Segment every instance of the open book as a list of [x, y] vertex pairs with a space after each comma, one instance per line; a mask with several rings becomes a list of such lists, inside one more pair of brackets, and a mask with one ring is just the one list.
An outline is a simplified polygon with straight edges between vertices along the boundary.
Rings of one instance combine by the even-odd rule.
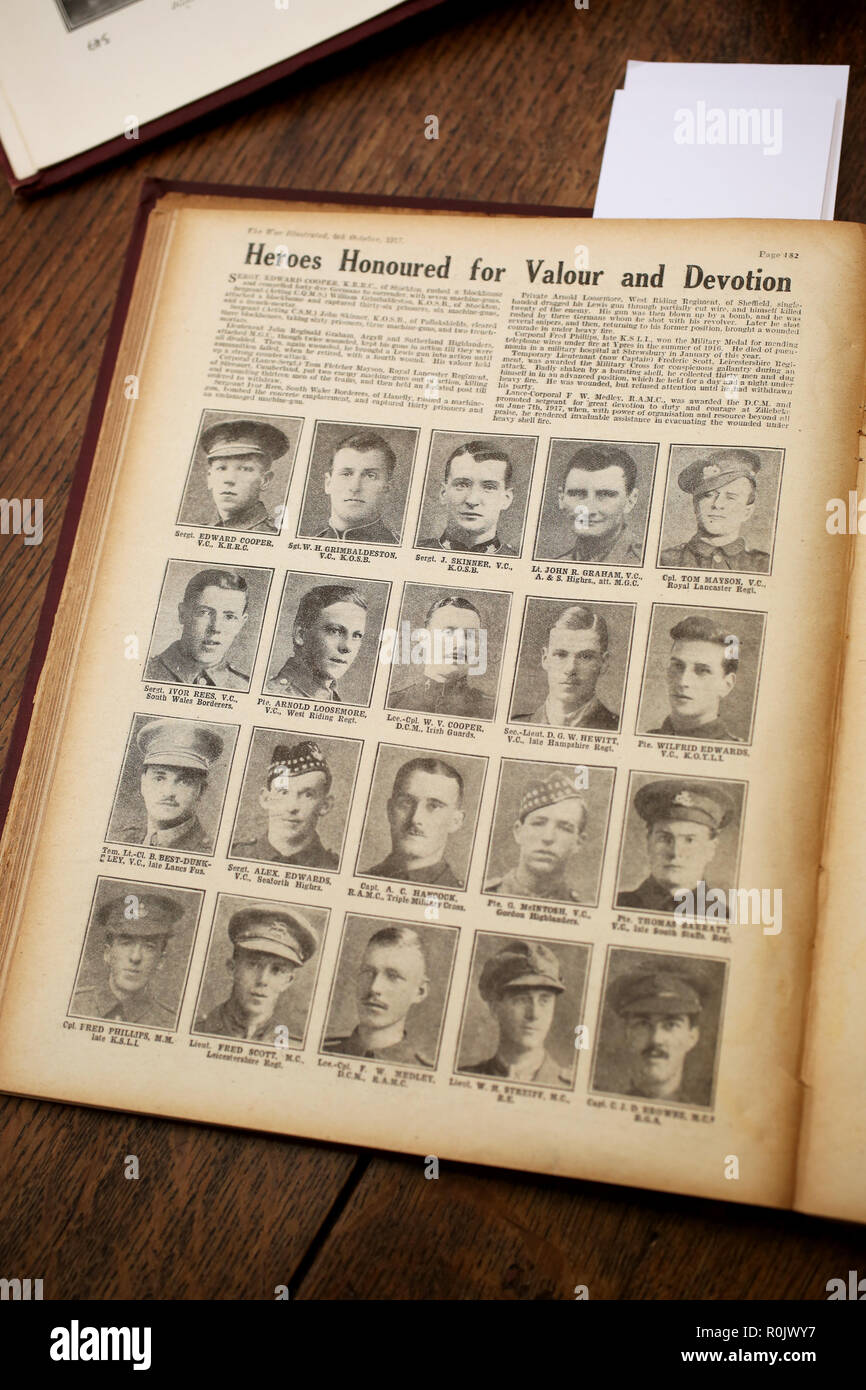
[[0, 866], [0, 1087], [14, 1093], [865, 1219], [866, 1095], [863, 803], [866, 570], [858, 544], [858, 451], [866, 358], [866, 250], [861, 226], [814, 223], [587, 221], [566, 209], [527, 213], [257, 195], [152, 183], [145, 191], [83, 455], [78, 496], [58, 563], [68, 568], [38, 680], [23, 703]]
[[281, 79], [309, 64], [436, 5], [440, 0], [408, 0], [390, 5], [381, 0], [204, 0], [4, 0], [0, 9], [0, 165], [14, 188], [30, 191], [46, 188], [103, 161], [115, 158], [166, 132]]

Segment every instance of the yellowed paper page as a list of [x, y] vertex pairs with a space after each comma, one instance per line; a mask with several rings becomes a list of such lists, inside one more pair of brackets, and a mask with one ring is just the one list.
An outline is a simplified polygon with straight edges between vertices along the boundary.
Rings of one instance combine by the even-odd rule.
[[742, 1201], [787, 1205], [793, 1200], [803, 1008], [816, 915], [817, 870], [848, 569], [845, 548], [825, 531], [824, 496], [848, 494], [863, 372], [864, 262], [860, 228], [783, 223], [664, 224], [303, 209], [172, 198], [157, 206], [95, 465], [92, 501], [57, 630], [83, 623], [47, 667], [4, 852], [6, 959], [0, 1022], [0, 1084], [11, 1091]]

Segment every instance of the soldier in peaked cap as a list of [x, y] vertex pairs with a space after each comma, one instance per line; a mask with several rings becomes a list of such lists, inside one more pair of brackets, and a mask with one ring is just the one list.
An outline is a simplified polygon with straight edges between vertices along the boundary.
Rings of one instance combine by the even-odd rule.
[[232, 856], [309, 868], [332, 870], [339, 866], [338, 855], [324, 846], [317, 831], [319, 822], [333, 806], [334, 798], [331, 792], [332, 775], [327, 760], [318, 743], [312, 740], [300, 740], [293, 744], [281, 743], [275, 746], [258, 801], [267, 818], [267, 829], [256, 838], [235, 840], [231, 849]]
[[177, 1000], [173, 1008], [152, 993], [153, 979], [161, 967], [167, 945], [184, 913], [176, 901], [161, 891], [138, 891], [137, 885], [130, 884], [124, 892], [113, 895], [100, 906], [94, 917], [94, 926], [104, 932], [103, 960], [107, 971], [103, 984], [77, 989], [70, 1010], [72, 1014], [145, 1026], [174, 1029], [177, 1017]]
[[[196, 1023], [196, 1031], [208, 1034], [276, 1044], [275, 1012], [283, 995], [292, 983], [296, 972], [316, 953], [319, 938], [304, 916], [295, 909], [268, 906], [246, 908], [234, 913], [228, 923], [228, 934], [234, 951], [225, 964], [233, 980], [231, 996]], [[302, 1042], [300, 1038], [290, 1035], [293, 1042]]]
[[356, 986], [357, 1025], [349, 1035], [326, 1038], [322, 1050], [326, 1052], [429, 1069], [435, 1064], [418, 1049], [412, 1035], [411, 1011], [427, 997], [429, 991], [428, 966], [419, 932], [410, 926], [396, 923], [376, 930], [368, 939], [359, 968]]
[[704, 899], [707, 889], [705, 873], [716, 851], [719, 832], [734, 818], [734, 804], [724, 787], [710, 782], [693, 783], [687, 780], [663, 779], [645, 784], [635, 794], [634, 807], [646, 825], [650, 873], [635, 889], [619, 892], [616, 906], [660, 912], [695, 915], [695, 903]]
[[653, 734], [736, 742], [744, 741], [731, 732], [720, 713], [720, 705], [735, 686], [739, 662], [740, 642], [736, 635], [729, 632], [712, 617], [694, 613], [679, 621], [670, 631], [672, 645], [667, 670], [667, 683], [671, 711], [660, 727], [650, 730]]
[[512, 832], [519, 856], [517, 866], [485, 884], [485, 892], [521, 897], [541, 898], [577, 903], [580, 899], [567, 882], [567, 872], [570, 861], [584, 840], [587, 816], [586, 804], [574, 779], [557, 771], [543, 780], [530, 783], [522, 794]]
[[142, 768], [139, 786], [146, 813], [146, 822], [138, 821], [121, 829], [120, 838], [123, 842], [209, 854], [213, 852], [214, 835], [205, 831], [198, 816], [197, 809], [207, 784], [210, 767], [222, 753], [224, 740], [209, 728], [178, 719], [156, 719], [148, 722], [138, 732], [136, 743], [142, 757]]
[[734, 572], [769, 572], [770, 556], [768, 552], [747, 548], [742, 532], [752, 519], [761, 460], [754, 451], [736, 447], [714, 450], [706, 459], [694, 462], [681, 471], [678, 477], [678, 488], [692, 496], [697, 526], [696, 534], [684, 544], [663, 549], [660, 558], [660, 566], [722, 570]]
[[201, 447], [207, 459], [206, 482], [217, 512], [217, 519], [210, 524], [215, 528], [246, 530], [272, 535], [279, 533], [259, 495], [273, 479], [273, 463], [287, 452], [290, 441], [281, 430], [270, 424], [242, 419], [211, 425], [201, 436]]
[[623, 1021], [631, 1076], [630, 1095], [699, 1104], [684, 1083], [683, 1074], [686, 1058], [700, 1040], [699, 1021], [703, 1000], [703, 985], [697, 974], [682, 968], [665, 968], [645, 967], [618, 976], [609, 989], [608, 999]]
[[571, 1087], [572, 1073], [562, 1067], [546, 1049], [546, 1041], [552, 1024], [557, 997], [565, 991], [559, 959], [549, 947], [540, 941], [513, 939], [488, 958], [481, 971], [478, 989], [499, 1029], [499, 1039], [495, 1053], [484, 1061], [459, 1067], [460, 1072], [559, 1087]]

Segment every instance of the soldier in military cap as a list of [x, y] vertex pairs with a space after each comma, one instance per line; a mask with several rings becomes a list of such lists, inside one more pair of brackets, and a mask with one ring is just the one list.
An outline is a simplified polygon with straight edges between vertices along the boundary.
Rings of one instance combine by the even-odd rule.
[[256, 838], [235, 840], [231, 848], [231, 856], [317, 869], [333, 870], [339, 866], [338, 855], [324, 846], [318, 832], [319, 821], [332, 809], [334, 801], [331, 791], [332, 775], [326, 758], [319, 745], [314, 740], [299, 740], [293, 744], [281, 743], [274, 747], [264, 786], [259, 793], [259, 805], [267, 817], [267, 829]]
[[292, 630], [292, 652], [275, 673], [265, 683], [264, 694], [324, 702], [341, 702], [336, 683], [349, 671], [359, 652], [366, 629], [367, 603], [356, 588], [343, 584], [318, 586], [308, 590], [300, 599]]
[[546, 1042], [553, 1020], [557, 998], [565, 989], [559, 960], [553, 951], [541, 941], [513, 940], [489, 957], [482, 968], [478, 989], [499, 1028], [499, 1039], [494, 1055], [484, 1060], [458, 1068], [461, 1072], [557, 1087], [571, 1087], [573, 1075], [546, 1050]]
[[501, 540], [498, 534], [499, 518], [513, 503], [512, 462], [507, 452], [497, 445], [475, 440], [458, 446], [447, 459], [439, 499], [446, 512], [445, 528], [440, 535], [420, 540], [419, 547], [475, 554], [517, 555], [516, 550]]
[[616, 977], [609, 992], [610, 1001], [623, 1022], [630, 1069], [630, 1095], [689, 1104], [702, 1103], [692, 1092], [683, 1075], [686, 1059], [700, 1039], [699, 1021], [702, 1008], [703, 986], [696, 974], [683, 968], [667, 969], [646, 967]]
[[173, 1008], [153, 994], [154, 977], [161, 968], [168, 943], [184, 913], [175, 899], [159, 891], [139, 891], [136, 885], [128, 885], [126, 890], [107, 899], [96, 912], [93, 925], [104, 930], [103, 960], [108, 974], [102, 984], [79, 988], [74, 994], [70, 1014], [150, 1027], [174, 1029], [177, 1017], [177, 1002]]
[[571, 456], [563, 470], [557, 495], [558, 509], [571, 520], [575, 534], [574, 544], [569, 551], [554, 558], [562, 561], [616, 565], [640, 565], [642, 560], [642, 544], [629, 527], [629, 518], [638, 501], [637, 467], [633, 458], [624, 448], [611, 444], [596, 443], [579, 449]]
[[602, 702], [596, 693], [597, 683], [609, 666], [609, 640], [607, 624], [603, 616], [582, 605], [569, 605], [556, 619], [549, 629], [541, 654], [541, 668], [546, 673], [548, 690], [545, 700], [535, 710], [510, 716], [517, 722], [563, 727], [617, 731], [620, 718]]
[[569, 885], [567, 873], [570, 862], [584, 841], [587, 817], [586, 804], [574, 780], [561, 772], [554, 772], [544, 780], [531, 782], [523, 793], [512, 832], [519, 856], [517, 865], [502, 876], [489, 880], [483, 891], [498, 894], [578, 903], [579, 897]]
[[431, 1069], [434, 1062], [419, 1051], [411, 1036], [410, 1011], [427, 997], [429, 991], [428, 968], [419, 932], [408, 926], [397, 924], [376, 930], [367, 942], [358, 974], [356, 995], [358, 1022], [351, 1034], [326, 1038], [322, 1050], [326, 1052]]
[[[279, 907], [250, 907], [235, 912], [228, 923], [228, 934], [233, 947], [232, 956], [225, 961], [233, 982], [230, 997], [197, 1022], [195, 1031], [212, 1035], [276, 1044], [276, 1011], [282, 997], [291, 985], [297, 972], [315, 953], [319, 945], [317, 935], [305, 917], [295, 909]], [[291, 1041], [300, 1043], [303, 1039], [290, 1035]]]
[[139, 786], [147, 818], [122, 828], [118, 836], [121, 842], [209, 854], [213, 853], [214, 833], [206, 832], [196, 811], [207, 785], [209, 769], [222, 753], [224, 740], [209, 728], [178, 719], [156, 719], [147, 722], [138, 732], [135, 742], [143, 758]]
[[438, 757], [416, 757], [402, 764], [396, 774], [386, 808], [392, 844], [391, 852], [382, 862], [361, 871], [371, 876], [397, 879], [403, 881], [458, 888], [462, 886], [446, 856], [449, 838], [463, 827], [463, 778], [452, 764]]
[[283, 431], [268, 423], [245, 420], [234, 420], [212, 425], [202, 433], [200, 444], [207, 459], [206, 485], [216, 508], [216, 519], [209, 523], [214, 527], [276, 535], [278, 531], [261, 499], [261, 492], [266, 489], [274, 477], [273, 464], [288, 451], [289, 441]]
[[761, 461], [756, 452], [744, 448], [731, 447], [715, 450], [703, 460], [694, 462], [681, 471], [678, 477], [678, 488], [692, 496], [697, 526], [696, 534], [684, 544], [663, 549], [660, 558], [660, 566], [719, 570], [735, 572], [769, 572], [770, 556], [768, 552], [747, 547], [742, 532], [752, 521]]
[[186, 586], [183, 598], [178, 607], [182, 635], [160, 654], [147, 661], [143, 680], [243, 691], [249, 688], [250, 674], [230, 663], [228, 658], [231, 648], [247, 622], [247, 582], [241, 573], [223, 569], [204, 569], [193, 576]]
[[486, 667], [486, 628], [478, 608], [463, 595], [454, 594], [437, 601], [430, 607], [424, 619], [427, 647], [423, 678], [388, 695], [387, 708], [422, 712], [444, 716], [491, 720], [494, 714], [494, 699], [479, 689], [470, 671], [483, 660]]
[[720, 713], [720, 705], [735, 686], [739, 662], [740, 643], [738, 636], [728, 631], [709, 615], [691, 614], [676, 624], [669, 632], [673, 643], [667, 669], [667, 682], [671, 711], [660, 727], [650, 730], [652, 734], [739, 742], [744, 741], [731, 732]]
[[348, 435], [334, 447], [324, 479], [324, 490], [330, 500], [329, 523], [317, 533], [319, 537], [351, 542], [399, 543], [399, 538], [383, 519], [382, 513], [389, 498], [396, 461], [395, 451], [383, 436], [371, 430], [363, 430]]
[[712, 783], [663, 779], [642, 785], [635, 794], [634, 807], [647, 826], [647, 849], [650, 873], [635, 889], [619, 892], [616, 906], [683, 914], [685, 904], [693, 904], [704, 899], [707, 891], [705, 873], [717, 849], [719, 832], [734, 818], [734, 805], [725, 788]]

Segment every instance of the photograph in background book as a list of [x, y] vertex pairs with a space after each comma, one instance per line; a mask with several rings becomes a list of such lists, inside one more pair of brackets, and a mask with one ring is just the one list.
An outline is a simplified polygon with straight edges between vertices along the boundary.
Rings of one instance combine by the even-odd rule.
[[[22, 1093], [747, 1202], [795, 1206], [803, 1120], [798, 1076], [815, 940], [834, 926], [819, 918], [818, 885], [851, 552], [826, 526], [826, 501], [852, 487], [866, 355], [866, 259], [861, 228], [768, 223], [579, 223], [571, 219], [373, 211], [169, 194], [151, 212], [79, 532], [102, 539], [98, 558], [61, 608], [21, 776], [3, 849], [4, 880], [15, 884], [0, 918], [0, 1086]], [[134, 402], [121, 389], [130, 373], [142, 383]]]

